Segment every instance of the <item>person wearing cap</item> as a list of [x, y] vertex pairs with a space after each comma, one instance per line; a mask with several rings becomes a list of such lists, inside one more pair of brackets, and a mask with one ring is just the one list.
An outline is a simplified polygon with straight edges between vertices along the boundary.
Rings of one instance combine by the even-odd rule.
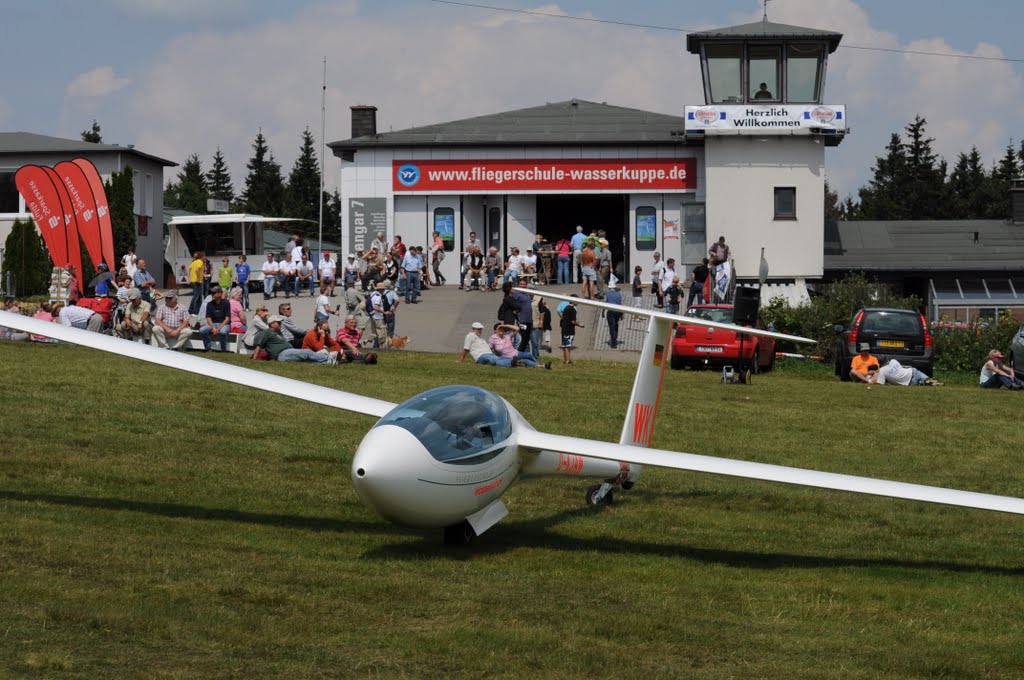
[[367, 310], [370, 317], [370, 323], [366, 326], [367, 330], [372, 332], [374, 347], [387, 348], [390, 344], [385, 315], [391, 310], [390, 299], [384, 295], [388, 287], [385, 282], [379, 282], [367, 299]]
[[168, 290], [164, 297], [164, 304], [158, 307], [153, 317], [154, 323], [152, 330], [152, 337], [159, 347], [180, 351], [186, 348], [193, 332], [190, 326], [190, 316], [187, 309], [178, 306], [178, 296], [176, 290]]
[[[619, 325], [622, 318], [622, 313], [616, 311], [603, 309], [602, 314], [605, 318], [607, 322], [609, 334], [609, 339], [608, 343], [611, 348], [617, 348], [618, 344], [618, 335]], [[617, 282], [610, 282], [608, 288], [605, 299], [606, 302], [611, 304], [622, 305], [622, 297]]]
[[367, 290], [371, 289], [383, 279], [384, 260], [381, 252], [375, 247], [371, 247], [370, 251], [362, 257], [366, 264], [365, 271], [362, 277], [363, 290]]
[[1003, 365], [1003, 354], [995, 348], [988, 353], [988, 358], [980, 373], [980, 388], [996, 388], [1005, 387], [1011, 390], [1017, 390], [1024, 389], [1024, 383], [1016, 377], [1014, 370]]
[[612, 257], [608, 240], [600, 237], [599, 242], [599, 250], [597, 253], [597, 299], [604, 299], [607, 290], [612, 268]]
[[224, 290], [218, 285], [210, 289], [211, 299], [206, 305], [204, 322], [199, 330], [205, 351], [211, 351], [212, 336], [217, 335], [219, 339], [220, 351], [227, 352], [228, 336], [230, 332], [230, 303], [224, 299]]
[[879, 369], [880, 363], [877, 357], [871, 355], [869, 343], [863, 342], [858, 345], [859, 353], [851, 359], [851, 369], [849, 375], [854, 382], [862, 382], [870, 384], [874, 376]]
[[[124, 316], [121, 322], [116, 325], [114, 330], [118, 337], [134, 341], [140, 339], [148, 343], [151, 336], [151, 326], [149, 322], [151, 306], [142, 299], [141, 291], [137, 288], [131, 288], [128, 292], [128, 303], [124, 311]], [[144, 262], [139, 260], [140, 265]]]
[[[282, 317], [272, 314], [268, 319], [268, 329], [258, 333], [255, 342], [255, 348], [265, 351], [271, 360], [290, 362], [306, 362], [326, 364], [337, 364], [337, 353], [321, 353], [306, 349], [295, 349], [283, 336], [281, 332]], [[254, 351], [250, 358], [254, 360], [261, 358], [260, 352]]]
[[343, 273], [342, 284], [344, 290], [354, 287], [359, 277], [359, 267], [354, 253], [348, 253], [343, 268]]
[[320, 285], [321, 293], [325, 293], [329, 296], [333, 296], [334, 292], [336, 271], [336, 264], [332, 261], [330, 251], [324, 251], [321, 259], [318, 265], [318, 270], [320, 278]]
[[493, 352], [488, 342], [482, 338], [483, 324], [475, 321], [471, 326], [470, 332], [465, 337], [458, 361], [462, 364], [467, 354], [471, 356], [475, 363], [483, 365], [505, 367], [512, 367], [513, 363], [511, 357], [500, 357]]
[[[494, 324], [494, 331], [488, 340], [488, 344], [494, 354], [502, 358], [509, 358], [512, 366], [541, 367], [533, 355], [528, 352], [518, 350], [514, 345], [514, 336], [520, 329], [518, 325], [504, 324], [499, 322]], [[551, 361], [542, 367], [551, 371]]]

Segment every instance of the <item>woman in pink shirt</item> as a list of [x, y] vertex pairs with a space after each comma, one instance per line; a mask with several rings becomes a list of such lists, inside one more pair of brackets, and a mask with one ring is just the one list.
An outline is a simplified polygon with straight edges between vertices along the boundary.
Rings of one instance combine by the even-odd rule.
[[229, 303], [230, 307], [230, 332], [235, 333], [245, 333], [247, 330], [247, 319], [241, 301], [242, 289], [237, 287], [232, 290]]

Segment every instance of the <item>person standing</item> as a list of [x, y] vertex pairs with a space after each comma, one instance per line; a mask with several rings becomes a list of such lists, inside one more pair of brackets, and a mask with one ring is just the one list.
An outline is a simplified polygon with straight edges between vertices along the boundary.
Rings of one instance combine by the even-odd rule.
[[204, 251], [203, 256], [203, 297], [205, 298], [210, 292], [212, 284], [213, 274], [213, 265]]
[[440, 286], [446, 284], [446, 279], [440, 272], [439, 267], [445, 256], [445, 251], [444, 242], [440, 235], [439, 231], [433, 231], [433, 239], [429, 251], [431, 259], [431, 263], [435, 278], [434, 285]]
[[703, 290], [707, 279], [709, 275], [709, 262], [708, 258], [703, 258], [702, 263], [694, 268], [691, 274], [691, 284], [686, 305], [687, 308], [691, 307], [696, 299], [696, 304], [703, 304], [704, 300], [703, 295]]
[[133, 278], [137, 268], [137, 259], [135, 254], [134, 247], [129, 247], [126, 254], [122, 257], [121, 262], [122, 268], [125, 269], [128, 275]]
[[224, 289], [226, 290], [230, 289], [234, 276], [234, 271], [229, 262], [229, 257], [225, 256], [222, 259], [222, 264], [217, 273], [218, 284]]
[[375, 239], [371, 243], [371, 249], [376, 249], [378, 254], [382, 257], [388, 252], [389, 248], [385, 238], [385, 232], [381, 231], [377, 231]]
[[193, 260], [189, 267], [189, 281], [192, 287], [192, 298], [190, 302], [189, 311], [190, 314], [198, 314], [204, 296], [203, 289], [203, 253], [200, 251], [196, 251], [193, 256]]
[[[622, 313], [617, 311], [609, 310], [603, 310], [602, 312], [606, 319], [608, 325], [609, 335], [609, 346], [616, 349], [618, 345], [618, 335], [619, 325], [622, 318]], [[617, 283], [611, 282], [606, 295], [606, 302], [618, 305], [622, 305], [622, 297], [618, 289]]]
[[576, 282], [582, 283], [581, 265], [580, 260], [585, 239], [584, 231], [582, 225], [577, 225], [575, 233], [570, 239], [570, 243], [572, 248], [572, 272]]
[[561, 345], [563, 352], [563, 363], [567, 365], [572, 363], [571, 358], [571, 352], [574, 347], [574, 338], [576, 329], [585, 327], [577, 322], [577, 313], [575, 302], [569, 300], [561, 313], [560, 327], [561, 335]]
[[592, 299], [596, 292], [596, 268], [597, 258], [591, 242], [587, 242], [580, 255], [581, 287], [581, 297], [588, 299]]
[[406, 304], [417, 304], [420, 291], [420, 283], [419, 278], [421, 269], [423, 265], [422, 258], [414, 248], [410, 248], [407, 252], [402, 264], [402, 270], [399, 277], [405, 280], [404, 295]]
[[234, 282], [242, 289], [242, 301], [245, 311], [250, 311], [249, 292], [249, 281], [251, 274], [251, 268], [247, 263], [246, 255], [243, 254], [239, 256], [239, 261], [235, 266]]
[[569, 240], [562, 238], [556, 242], [555, 247], [557, 260], [556, 283], [561, 285], [571, 283], [570, 265], [572, 260], [572, 245]]
[[516, 290], [511, 293], [518, 303], [518, 327], [520, 334], [520, 340], [517, 348], [519, 352], [529, 352], [535, 360], [539, 360], [540, 350], [539, 345], [539, 336], [534, 333], [534, 325], [533, 308], [531, 296], [523, 292]]
[[659, 283], [660, 293], [658, 307], [664, 307], [665, 303], [665, 296], [664, 294], [667, 289], [677, 277], [675, 269], [675, 259], [669, 258], [665, 263], [661, 271], [661, 279]]
[[712, 245], [709, 249], [710, 264], [710, 268], [713, 269], [719, 264], [723, 263], [731, 259], [731, 254], [729, 246], [726, 243], [724, 236], [720, 236], [717, 242]]
[[661, 308], [664, 306], [662, 291], [662, 275], [666, 264], [661, 259], [661, 254], [658, 252], [653, 252], [653, 259], [654, 261], [651, 268], [651, 277], [652, 285], [651, 292], [655, 294], [656, 298], [656, 307]]

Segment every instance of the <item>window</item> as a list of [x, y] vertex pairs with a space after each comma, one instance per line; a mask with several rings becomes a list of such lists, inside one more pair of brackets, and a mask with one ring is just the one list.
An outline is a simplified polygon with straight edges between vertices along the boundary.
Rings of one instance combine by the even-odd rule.
[[15, 172], [0, 172], [0, 213], [18, 213], [22, 211], [20, 206], [19, 193], [15, 184]]
[[651, 206], [639, 206], [636, 208], [635, 229], [635, 246], [638, 251], [653, 251], [657, 249], [657, 212], [655, 207]]
[[741, 75], [741, 65], [742, 45], [709, 45], [705, 48], [707, 60], [708, 80], [710, 87], [711, 101], [715, 103], [742, 103], [743, 95]]
[[143, 193], [142, 176], [140, 172], [133, 170], [133, 191], [134, 195], [133, 214], [138, 215], [143, 215]]
[[153, 217], [154, 194], [153, 189], [153, 176], [148, 173], [145, 176], [145, 194], [143, 204], [146, 216]]
[[753, 102], [766, 101], [779, 101], [782, 97], [779, 80], [781, 60], [781, 46], [752, 46], [748, 47], [749, 57], [749, 101]]
[[787, 85], [787, 101], [811, 103], [819, 101], [819, 92], [820, 70], [823, 58], [823, 47], [819, 45], [809, 45], [789, 44], [787, 48], [786, 75]]
[[796, 219], [796, 191], [795, 187], [776, 187], [774, 190], [774, 219], [779, 220], [789, 220]]

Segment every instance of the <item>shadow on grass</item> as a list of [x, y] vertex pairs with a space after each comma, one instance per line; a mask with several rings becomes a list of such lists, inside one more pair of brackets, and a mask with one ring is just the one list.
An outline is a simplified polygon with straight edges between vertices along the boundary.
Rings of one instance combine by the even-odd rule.
[[261, 513], [213, 508], [191, 505], [138, 501], [115, 498], [103, 498], [8, 491], [0, 491], [0, 500], [45, 503], [55, 505], [116, 511], [128, 511], [166, 517], [219, 521], [228, 521], [256, 525], [342, 533], [372, 533], [396, 535], [414, 533], [401, 527], [382, 522], [364, 522], [315, 517]]
[[466, 547], [451, 547], [440, 545], [439, 535], [425, 536], [417, 541], [382, 546], [364, 553], [364, 558], [375, 559], [420, 561], [427, 559], [470, 559], [480, 556], [494, 555], [517, 549], [529, 548], [568, 552], [595, 552], [609, 554], [649, 555], [758, 570], [845, 568], [896, 568], [1016, 576], [1024, 575], [1024, 567], [1011, 567], [971, 564], [939, 560], [918, 560], [887, 558], [826, 557], [775, 552], [755, 552], [636, 541], [612, 536], [587, 538], [551, 533], [548, 529], [566, 520], [599, 513], [601, 508], [582, 507], [551, 516], [523, 522], [503, 522]]

